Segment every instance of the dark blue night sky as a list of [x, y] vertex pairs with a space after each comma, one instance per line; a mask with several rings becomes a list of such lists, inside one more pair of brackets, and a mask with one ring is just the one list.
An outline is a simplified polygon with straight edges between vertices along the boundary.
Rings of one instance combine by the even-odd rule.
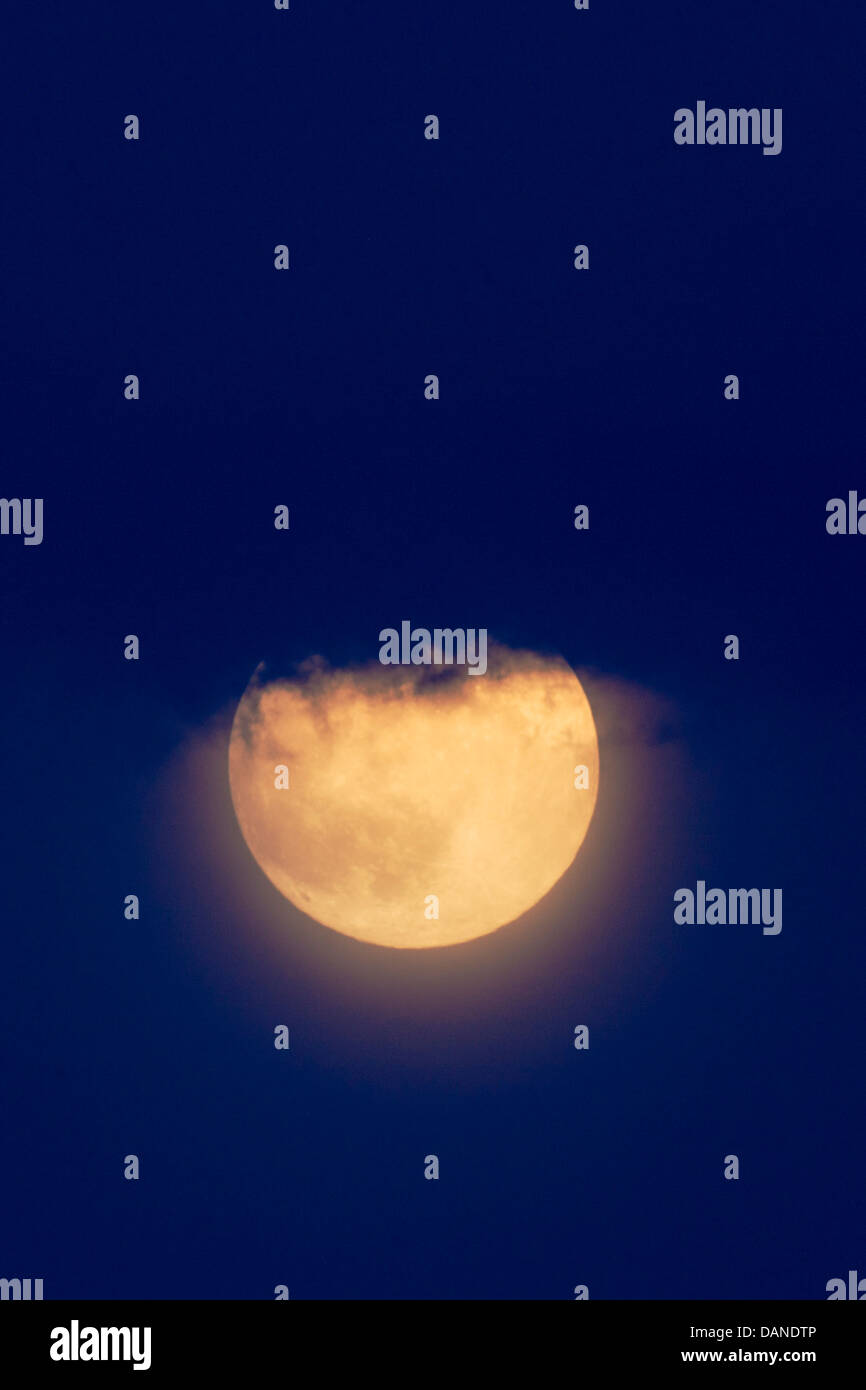
[[[294, 1299], [569, 1299], [585, 1283], [592, 1298], [824, 1298], [827, 1280], [865, 1266], [863, 1089], [864, 537], [826, 534], [826, 501], [866, 487], [862, 432], [864, 339], [863, 34], [857, 8], [778, 0], [684, 3], [455, 0], [367, 3], [253, 0], [132, 4], [46, 0], [6, 19], [2, 169], [2, 496], [44, 498], [44, 543], [0, 536], [2, 835], [0, 1277], [43, 1277], [45, 1298], [269, 1299], [285, 1283]], [[257, 664], [322, 655], [336, 665], [376, 658], [379, 630], [406, 618], [423, 625], [482, 625], [508, 645], [564, 655], [596, 691], [625, 691], [630, 717], [602, 732], [600, 801], [583, 851], [553, 892], [519, 922], [462, 947], [395, 953], [338, 936], [294, 910], [256, 868], [233, 820], [223, 760], [226, 721]], [[672, 113], [698, 102], [784, 109], [784, 150], [676, 147]], [[674, 924], [673, 891], [697, 883], [783, 888], [784, 930]], [[141, 660], [122, 660], [125, 634], [141, 636]], [[291, 507], [290, 532], [272, 528], [275, 504]], [[123, 919], [127, 893], [141, 895], [141, 921]], [[291, 1028], [291, 1051], [273, 1050], [275, 1024]], [[275, 244], [290, 246], [291, 271], [274, 271]], [[573, 270], [575, 244], [590, 246], [590, 271]], [[740, 635], [740, 661], [722, 659], [727, 633]], [[141, 400], [123, 399], [127, 373], [141, 376]], [[441, 400], [424, 401], [426, 374], [440, 375]], [[122, 138], [127, 113], [140, 115], [140, 141]], [[127, 1153], [140, 1155], [140, 1181], [122, 1178]], [[423, 1180], [426, 1154], [440, 1156], [440, 1181]], [[728, 1153], [740, 1155], [740, 1181], [722, 1179]], [[590, 506], [590, 530], [574, 531], [575, 504]], [[440, 141], [423, 139], [426, 114], [440, 116]], [[590, 1026], [589, 1052], [571, 1046], [578, 1023]], [[723, 399], [726, 374], [739, 374], [740, 400]]]

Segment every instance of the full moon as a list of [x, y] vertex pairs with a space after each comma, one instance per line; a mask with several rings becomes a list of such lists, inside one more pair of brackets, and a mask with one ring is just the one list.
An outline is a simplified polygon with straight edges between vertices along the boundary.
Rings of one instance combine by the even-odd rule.
[[388, 947], [416, 949], [452, 945], [485, 935], [520, 917], [550, 890], [575, 858], [589, 828], [598, 788], [598, 742], [590, 704], [576, 675], [564, 660], [494, 647], [486, 674], [471, 676], [466, 669], [370, 666], [336, 671], [314, 661], [297, 678], [268, 681], [258, 670], [235, 711], [229, 746], [229, 779], [237, 820], [253, 857], [278, 891], [317, 922], [362, 941]]

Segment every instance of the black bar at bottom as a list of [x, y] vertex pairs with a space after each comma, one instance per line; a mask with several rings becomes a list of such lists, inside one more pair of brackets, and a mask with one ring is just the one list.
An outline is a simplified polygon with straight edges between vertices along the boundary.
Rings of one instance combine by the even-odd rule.
[[554, 1363], [578, 1373], [584, 1369], [653, 1373], [707, 1366], [802, 1366], [824, 1378], [831, 1372], [861, 1373], [866, 1311], [839, 1302], [787, 1301], [712, 1302], [587, 1301], [570, 1303], [416, 1302], [315, 1301], [255, 1302], [173, 1301], [61, 1301], [0, 1303], [0, 1378], [9, 1372], [98, 1377], [103, 1370], [155, 1380], [188, 1372], [195, 1378], [280, 1370], [297, 1382], [347, 1373], [429, 1380], [440, 1365], [443, 1377], [476, 1361], [488, 1380], [499, 1371], [519, 1377], [521, 1355], [531, 1357], [527, 1370], [536, 1385], [558, 1377]]

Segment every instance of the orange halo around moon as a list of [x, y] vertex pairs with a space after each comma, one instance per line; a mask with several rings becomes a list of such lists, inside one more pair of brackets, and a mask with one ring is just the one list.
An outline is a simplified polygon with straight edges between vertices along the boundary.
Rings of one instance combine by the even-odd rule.
[[[565, 661], [495, 647], [487, 674], [473, 677], [450, 669], [446, 675], [415, 667], [366, 667], [345, 671], [316, 667], [298, 679], [267, 682], [256, 672], [236, 710], [229, 746], [229, 776], [235, 812], [249, 849], [268, 878], [296, 907], [326, 926], [366, 942], [398, 948], [424, 948], [456, 944], [491, 932], [522, 915], [549, 891], [573, 861], [587, 833], [598, 791], [598, 743], [593, 715], [581, 684]], [[589, 786], [575, 787], [575, 769], [586, 767]]]

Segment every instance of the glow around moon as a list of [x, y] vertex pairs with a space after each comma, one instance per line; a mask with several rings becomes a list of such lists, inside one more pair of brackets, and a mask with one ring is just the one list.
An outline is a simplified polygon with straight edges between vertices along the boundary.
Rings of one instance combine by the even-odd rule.
[[592, 712], [580, 682], [565, 661], [495, 648], [485, 676], [380, 665], [340, 671], [317, 666], [295, 679], [269, 682], [257, 671], [239, 703], [230, 737], [229, 774], [235, 813], [250, 851], [275, 887], [298, 908], [324, 925], [366, 942], [398, 948], [422, 948], [456, 944], [491, 932], [522, 915], [549, 891], [573, 861], [587, 833], [598, 791], [598, 744]]

